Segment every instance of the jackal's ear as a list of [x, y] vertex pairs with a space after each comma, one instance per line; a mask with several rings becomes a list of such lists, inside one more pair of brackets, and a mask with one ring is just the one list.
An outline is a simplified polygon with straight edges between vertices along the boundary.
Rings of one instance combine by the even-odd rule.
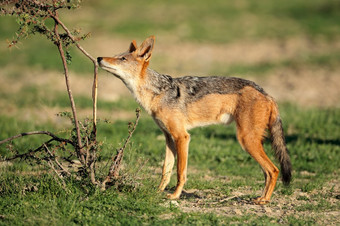
[[134, 52], [137, 48], [137, 44], [135, 40], [133, 40], [130, 45], [128, 51], [130, 53]]
[[155, 36], [151, 36], [145, 40], [137, 50], [137, 53], [139, 57], [143, 57], [145, 61], [149, 61], [151, 57], [152, 52], [155, 40]]

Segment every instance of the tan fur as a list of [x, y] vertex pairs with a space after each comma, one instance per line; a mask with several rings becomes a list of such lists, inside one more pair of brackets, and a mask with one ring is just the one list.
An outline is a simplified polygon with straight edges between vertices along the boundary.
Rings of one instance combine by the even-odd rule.
[[153, 118], [165, 135], [166, 143], [166, 152], [159, 189], [163, 191], [170, 181], [171, 174], [177, 154], [177, 185], [174, 193], [167, 196], [172, 199], [180, 198], [187, 176], [187, 164], [190, 136], [188, 130], [195, 127], [213, 124], [228, 124], [235, 120], [237, 129], [237, 137], [243, 149], [247, 151], [260, 165], [264, 173], [265, 179], [265, 186], [262, 196], [254, 201], [259, 204], [263, 204], [269, 201], [276, 183], [279, 171], [265, 153], [262, 144], [266, 130], [270, 129], [273, 147], [283, 169], [283, 178], [285, 183], [289, 183], [291, 176], [291, 166], [283, 135], [282, 125], [276, 103], [263, 89], [251, 81], [235, 78], [211, 77], [192, 77], [172, 78], [166, 75], [162, 75], [148, 68], [154, 44], [154, 37], [150, 36], [139, 48], [133, 40], [127, 52], [113, 57], [97, 58], [102, 68], [114, 74], [123, 81], [137, 100]]
[[261, 204], [265, 203], [269, 201], [275, 186], [279, 171], [266, 155], [264, 151], [262, 143], [265, 132], [269, 125], [269, 120], [271, 117], [271, 112], [273, 108], [271, 99], [261, 95], [252, 88], [247, 86], [242, 92], [238, 102], [240, 106], [235, 113], [235, 119], [237, 126], [237, 136], [241, 146], [260, 164], [265, 176], [265, 188], [263, 194], [257, 201]]
[[[200, 125], [206, 125], [223, 123], [221, 119], [222, 115], [227, 114], [233, 114], [236, 106], [237, 96], [238, 95], [232, 94], [223, 95], [219, 94], [210, 94], [200, 100], [188, 105], [187, 121], [187, 127], [188, 129], [196, 127]], [[231, 118], [229, 122], [233, 121]]]

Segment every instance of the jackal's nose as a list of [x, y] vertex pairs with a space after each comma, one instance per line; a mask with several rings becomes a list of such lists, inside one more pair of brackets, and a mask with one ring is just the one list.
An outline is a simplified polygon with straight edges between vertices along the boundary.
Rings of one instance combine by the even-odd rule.
[[99, 63], [101, 62], [103, 58], [102, 57], [98, 57], [97, 60], [98, 64]]

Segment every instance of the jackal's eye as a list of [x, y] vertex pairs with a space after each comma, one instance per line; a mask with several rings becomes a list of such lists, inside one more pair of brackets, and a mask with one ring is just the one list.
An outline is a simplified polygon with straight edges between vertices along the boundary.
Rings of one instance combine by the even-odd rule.
[[125, 61], [128, 60], [124, 57], [121, 57], [120, 59], [121, 61]]

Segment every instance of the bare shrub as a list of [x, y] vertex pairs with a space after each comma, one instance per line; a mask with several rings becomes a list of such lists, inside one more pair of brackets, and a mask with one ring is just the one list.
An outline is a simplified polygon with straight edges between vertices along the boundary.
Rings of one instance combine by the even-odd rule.
[[[138, 123], [140, 115], [140, 110], [136, 109], [136, 122], [130, 124], [128, 136], [124, 143], [123, 147], [117, 149], [117, 153], [113, 158], [107, 173], [104, 177], [100, 178], [96, 173], [96, 164], [98, 157], [98, 152], [101, 146], [97, 141], [97, 92], [98, 84], [97, 80], [98, 66], [96, 59], [89, 54], [78, 42], [89, 37], [89, 34], [80, 34], [79, 29], [70, 30], [60, 19], [59, 12], [61, 9], [74, 10], [80, 7], [81, 0], [6, 0], [0, 2], [0, 15], [16, 17], [19, 26], [18, 31], [12, 41], [8, 43], [9, 47], [15, 46], [20, 40], [36, 34], [40, 34], [44, 36], [56, 46], [62, 62], [66, 87], [70, 103], [71, 110], [71, 114], [66, 112], [60, 113], [60, 116], [67, 116], [72, 122], [73, 127], [68, 138], [62, 138], [49, 131], [35, 131], [22, 133], [4, 140], [0, 141], [0, 145], [24, 136], [43, 134], [52, 138], [40, 146], [33, 150], [29, 150], [23, 154], [19, 154], [14, 152], [12, 157], [0, 161], [8, 161], [16, 159], [34, 160], [37, 164], [44, 164], [53, 170], [63, 184], [66, 177], [73, 177], [77, 179], [89, 179], [93, 185], [96, 185], [104, 189], [111, 183], [118, 178], [124, 151]], [[93, 85], [92, 89], [93, 111], [92, 119], [87, 119], [82, 122], [78, 120], [76, 107], [72, 92], [69, 76], [68, 64], [72, 59], [68, 50], [73, 45], [93, 63]], [[8, 151], [13, 150], [9, 144]], [[53, 21], [52, 26], [50, 22]]]

